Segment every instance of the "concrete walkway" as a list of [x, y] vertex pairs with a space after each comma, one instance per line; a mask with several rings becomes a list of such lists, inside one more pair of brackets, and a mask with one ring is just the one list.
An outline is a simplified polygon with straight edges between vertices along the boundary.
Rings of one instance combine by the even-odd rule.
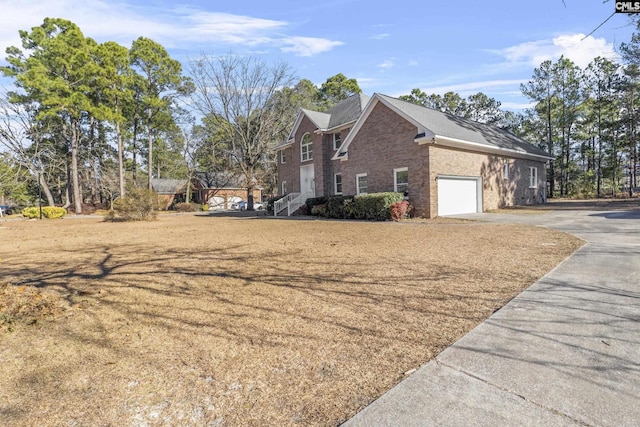
[[588, 243], [564, 262], [472, 331], [343, 425], [347, 427], [372, 426], [640, 426], [640, 211], [554, 211], [532, 215], [478, 214], [464, 217], [482, 221], [529, 223], [566, 231], [583, 239]]

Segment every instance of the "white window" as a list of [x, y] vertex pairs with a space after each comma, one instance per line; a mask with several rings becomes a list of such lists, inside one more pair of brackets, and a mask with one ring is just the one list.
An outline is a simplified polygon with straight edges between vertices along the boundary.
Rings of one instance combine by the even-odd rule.
[[343, 194], [342, 193], [342, 173], [338, 173], [334, 175], [334, 194], [339, 195]]
[[313, 159], [312, 138], [311, 134], [307, 133], [302, 137], [301, 144], [301, 162], [312, 160]]
[[286, 163], [285, 151], [283, 150], [281, 150], [280, 153], [280, 163], [282, 164]]
[[506, 160], [503, 166], [503, 178], [504, 180], [508, 180], [509, 178], [509, 164]]
[[367, 174], [365, 173], [363, 174], [357, 174], [356, 177], [356, 193], [359, 194], [366, 194], [368, 185], [367, 182]]
[[408, 172], [408, 168], [404, 167], [405, 168], [400, 168], [394, 169], [394, 192], [404, 193], [408, 192], [409, 178]]
[[281, 186], [281, 195], [283, 195], [283, 196], [287, 194], [287, 185], [286, 181], [282, 181]]
[[341, 133], [339, 132], [333, 134], [333, 148], [334, 150], [338, 150], [341, 144]]
[[529, 184], [529, 188], [537, 188], [537, 167], [529, 167], [530, 171], [529, 180], [530, 180]]

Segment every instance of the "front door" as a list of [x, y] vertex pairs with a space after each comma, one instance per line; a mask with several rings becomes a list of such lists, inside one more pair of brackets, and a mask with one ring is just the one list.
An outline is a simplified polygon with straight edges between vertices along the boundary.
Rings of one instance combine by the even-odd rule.
[[314, 170], [313, 164], [302, 166], [300, 168], [300, 190], [302, 194], [309, 192], [313, 194], [313, 195], [309, 197], [315, 197], [315, 187]]

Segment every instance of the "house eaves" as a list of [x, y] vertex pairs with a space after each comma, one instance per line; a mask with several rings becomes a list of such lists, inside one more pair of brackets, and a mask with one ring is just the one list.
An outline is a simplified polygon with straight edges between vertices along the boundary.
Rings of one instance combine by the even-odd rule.
[[544, 154], [544, 155], [529, 153], [520, 150], [497, 147], [489, 147], [483, 144], [446, 137], [440, 135], [425, 137], [419, 134], [414, 141], [421, 145], [427, 144], [438, 145], [452, 148], [456, 148], [466, 150], [478, 151], [484, 153], [494, 154], [538, 161], [543, 161], [552, 160], [554, 157]]
[[305, 116], [314, 124], [317, 129], [323, 129], [328, 127], [330, 119], [330, 114], [309, 110], [301, 108], [297, 116], [291, 131], [287, 139], [273, 148], [274, 151], [282, 150], [290, 146], [294, 141], [296, 133]]

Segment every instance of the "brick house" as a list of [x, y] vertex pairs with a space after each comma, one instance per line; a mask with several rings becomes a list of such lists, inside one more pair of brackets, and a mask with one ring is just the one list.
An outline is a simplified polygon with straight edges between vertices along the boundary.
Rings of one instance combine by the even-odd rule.
[[[227, 173], [217, 173], [197, 172], [191, 182], [191, 202], [203, 204], [208, 204], [210, 210], [229, 209], [231, 204], [247, 199], [248, 191], [241, 178]], [[157, 192], [161, 209], [166, 210], [176, 203], [186, 202], [187, 196], [187, 185], [189, 181], [185, 179], [161, 179], [153, 178], [152, 183], [152, 189]], [[255, 202], [262, 202], [262, 187], [257, 186], [251, 190]]]
[[[287, 140], [277, 146], [279, 192], [287, 206], [297, 207], [309, 197], [394, 191], [406, 193], [414, 207], [416, 215], [428, 218], [444, 215], [478, 212], [509, 206], [542, 203], [546, 202], [546, 164], [551, 158], [546, 152], [504, 130], [379, 94], [369, 97], [357, 94], [341, 102], [325, 113], [301, 109]], [[276, 204], [276, 210], [283, 209], [284, 203]]]

